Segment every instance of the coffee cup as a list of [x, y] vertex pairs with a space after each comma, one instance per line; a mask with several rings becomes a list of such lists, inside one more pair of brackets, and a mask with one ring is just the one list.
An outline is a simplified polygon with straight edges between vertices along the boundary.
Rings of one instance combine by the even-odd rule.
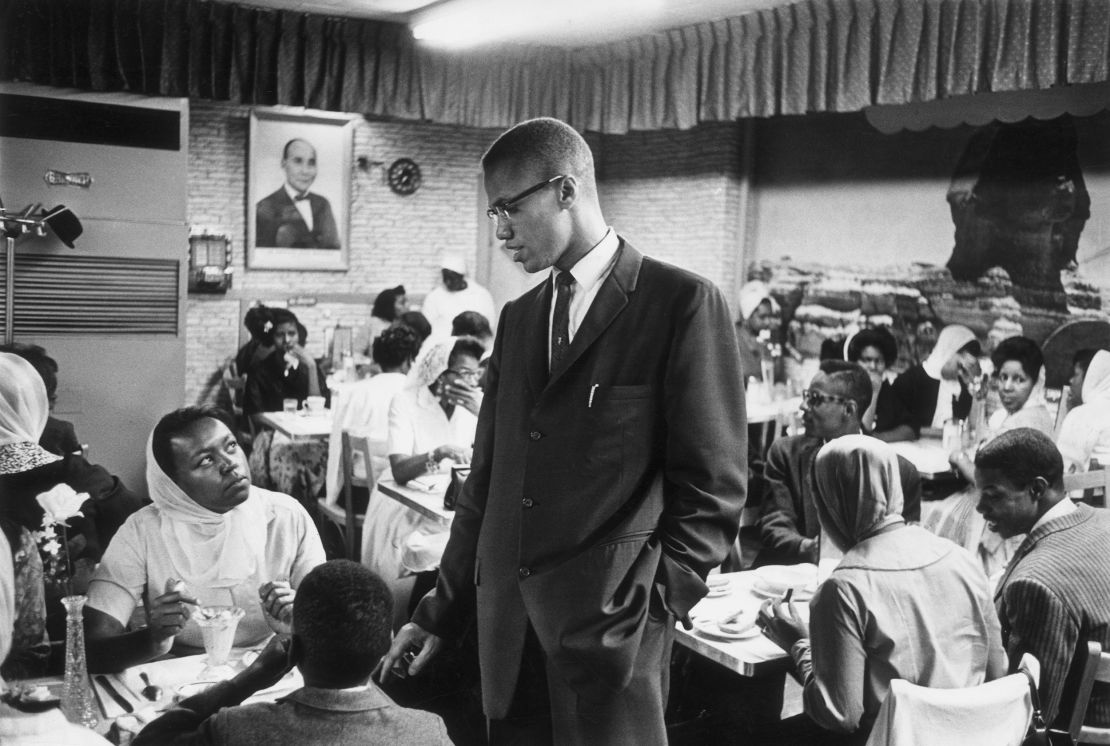
[[322, 396], [308, 396], [306, 399], [306, 408], [311, 413], [322, 413], [325, 409], [325, 398]]

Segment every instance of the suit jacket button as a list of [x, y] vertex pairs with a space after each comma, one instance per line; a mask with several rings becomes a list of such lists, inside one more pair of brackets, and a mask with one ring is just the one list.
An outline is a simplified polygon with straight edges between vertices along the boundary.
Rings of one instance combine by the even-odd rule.
[[532, 441], [536, 441], [540, 440], [543, 436], [541, 432], [537, 431], [531, 431], [529, 436]]
[[525, 567], [521, 567], [518, 572], [520, 578], [526, 578], [530, 576], [532, 572], [529, 568]]
[[530, 508], [534, 506], [534, 502], [531, 498], [525, 497], [521, 501], [524, 508]]

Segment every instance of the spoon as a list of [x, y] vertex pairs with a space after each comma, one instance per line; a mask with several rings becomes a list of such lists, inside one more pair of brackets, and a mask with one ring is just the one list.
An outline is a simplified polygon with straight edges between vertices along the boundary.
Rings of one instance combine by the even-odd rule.
[[141, 680], [147, 685], [142, 689], [141, 694], [150, 701], [158, 701], [162, 698], [163, 691], [161, 687], [152, 684], [146, 672], [140, 672]]

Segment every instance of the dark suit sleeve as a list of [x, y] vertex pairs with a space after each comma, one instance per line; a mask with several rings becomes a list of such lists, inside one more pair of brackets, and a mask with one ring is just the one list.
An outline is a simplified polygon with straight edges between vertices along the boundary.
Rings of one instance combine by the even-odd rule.
[[664, 512], [660, 523], [663, 556], [657, 578], [664, 584], [667, 607], [681, 619], [707, 590], [702, 578], [725, 557], [738, 531], [740, 515], [746, 498], [747, 452], [747, 426], [738, 350], [727, 305], [718, 289], [706, 281], [695, 284], [686, 304], [676, 303], [673, 338], [660, 342], [669, 346], [663, 390], [666, 437], [664, 448]]
[[490, 481], [494, 443], [494, 426], [502, 349], [508, 306], [501, 313], [493, 349], [485, 375], [483, 399], [477, 425], [470, 473], [457, 500], [449, 538], [440, 565], [437, 586], [422, 599], [412, 616], [412, 621], [422, 628], [441, 637], [451, 638], [459, 635], [474, 612], [475, 596], [477, 542], [485, 511]]
[[276, 246], [276, 232], [278, 225], [277, 207], [275, 203], [274, 195], [270, 195], [258, 202], [256, 206], [255, 246], [268, 247]]
[[769, 488], [761, 506], [760, 533], [764, 550], [778, 561], [785, 561], [789, 558], [795, 561], [815, 561], [814, 557], [802, 557], [802, 545], [806, 538], [798, 528], [798, 512], [795, 502], [794, 494], [801, 486], [792, 484], [790, 464], [791, 451], [785, 445], [792, 441], [780, 439], [773, 443], [768, 453], [764, 474]]
[[1003, 587], [1000, 609], [1001, 622], [1008, 635], [1005, 642], [1011, 670], [1015, 670], [1024, 652], [1032, 653], [1041, 664], [1041, 702], [1045, 721], [1051, 724], [1059, 712], [1062, 690], [1079, 639], [1079, 623], [1067, 609], [1063, 599], [1044, 583], [1030, 578], [1014, 578]]

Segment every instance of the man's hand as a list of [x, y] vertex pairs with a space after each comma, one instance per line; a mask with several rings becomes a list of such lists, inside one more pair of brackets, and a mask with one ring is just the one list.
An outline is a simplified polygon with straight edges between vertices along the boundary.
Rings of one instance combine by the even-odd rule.
[[278, 580], [265, 583], [259, 587], [259, 594], [266, 621], [274, 632], [280, 634], [291, 634], [292, 630], [293, 605], [296, 593], [287, 580]]
[[188, 593], [182, 581], [170, 578], [166, 582], [165, 588], [166, 592], [154, 599], [148, 613], [148, 624], [151, 635], [157, 642], [161, 642], [180, 633], [191, 616], [191, 606], [197, 606], [199, 602]]
[[764, 635], [789, 654], [794, 643], [801, 639], [810, 637], [807, 623], [801, 619], [793, 601], [784, 601], [780, 599], [772, 599], [767, 601], [761, 606], [757, 619], [757, 623], [763, 631]]
[[433, 657], [438, 654], [443, 642], [441, 638], [425, 630], [414, 623], [408, 622], [399, 630], [389, 650], [379, 663], [371, 675], [383, 684], [391, 672], [401, 676], [418, 675]]
[[470, 461], [470, 454], [467, 449], [450, 444], [445, 444], [436, 448], [432, 453], [432, 457], [437, 463], [445, 459], [449, 459], [458, 464], [468, 464]]
[[279, 634], [274, 636], [253, 662], [245, 669], [234, 677], [236, 682], [254, 692], [267, 688], [276, 684], [291, 670], [295, 663], [292, 654], [291, 638], [286, 635]]

